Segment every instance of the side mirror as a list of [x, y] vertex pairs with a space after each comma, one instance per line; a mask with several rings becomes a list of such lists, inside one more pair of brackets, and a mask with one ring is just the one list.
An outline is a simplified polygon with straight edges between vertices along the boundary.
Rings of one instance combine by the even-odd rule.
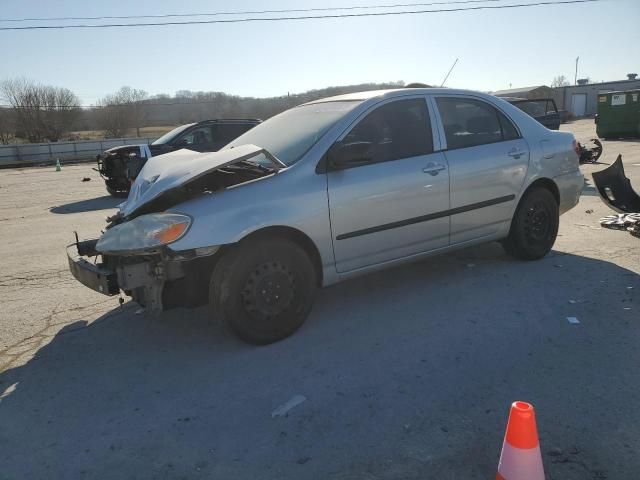
[[374, 152], [374, 145], [370, 142], [360, 141], [345, 144], [341, 142], [335, 143], [328, 153], [328, 162], [330, 169], [335, 170], [344, 169], [369, 163], [373, 160]]

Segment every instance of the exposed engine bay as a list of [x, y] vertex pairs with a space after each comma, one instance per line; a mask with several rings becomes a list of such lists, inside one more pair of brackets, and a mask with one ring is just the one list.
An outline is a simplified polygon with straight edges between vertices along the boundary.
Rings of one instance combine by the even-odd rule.
[[112, 195], [118, 197], [126, 197], [130, 189], [131, 183], [137, 176], [146, 162], [152, 155], [147, 145], [129, 145], [127, 146], [115, 147], [106, 151], [102, 154], [96, 157], [98, 166], [97, 170], [105, 181], [107, 191]]
[[[120, 205], [120, 212], [108, 218], [106, 229], [99, 239], [78, 241], [67, 248], [70, 269], [75, 278], [87, 286], [106, 295], [118, 295], [122, 291], [154, 314], [176, 306], [194, 307], [206, 303], [208, 294], [208, 278], [217, 259], [216, 253], [220, 247], [216, 246], [176, 252], [165, 246], [176, 238], [171, 237], [176, 228], [182, 228], [177, 234], [187, 230], [190, 220], [188, 216], [167, 212], [171, 207], [203, 195], [213, 195], [223, 190], [274, 175], [286, 166], [266, 151], [252, 144], [214, 153], [200, 153], [182, 150], [153, 158], [134, 182], [128, 201]], [[152, 243], [122, 246], [139, 232], [134, 225], [143, 224], [153, 233]], [[174, 223], [165, 228], [162, 222], [168, 219]], [[157, 227], [148, 227], [149, 222], [156, 222]], [[118, 235], [125, 239], [113, 241]], [[156, 229], [161, 232], [160, 236], [155, 234]], [[177, 156], [183, 161], [175, 162]]]
[[[177, 204], [202, 195], [210, 194], [272, 174], [274, 170], [252, 162], [245, 161], [238, 164], [230, 165], [210, 172], [190, 182], [165, 192], [160, 196], [136, 210], [134, 215], [129, 215], [126, 220], [132, 219], [140, 215], [166, 210]], [[119, 213], [107, 219], [108, 223], [106, 227], [108, 229], [123, 222], [125, 218]]]

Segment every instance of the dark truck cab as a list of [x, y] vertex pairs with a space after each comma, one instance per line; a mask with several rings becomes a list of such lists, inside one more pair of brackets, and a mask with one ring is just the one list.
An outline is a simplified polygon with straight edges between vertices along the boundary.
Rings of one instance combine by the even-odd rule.
[[260, 119], [215, 119], [180, 126], [168, 132], [150, 144], [117, 146], [108, 150], [97, 157], [98, 171], [105, 181], [107, 191], [112, 195], [118, 197], [127, 197], [131, 184], [149, 158], [185, 148], [191, 150], [201, 152], [211, 152], [219, 150], [236, 138], [260, 123]]
[[559, 130], [561, 119], [555, 102], [552, 98], [532, 99], [528, 99], [509, 97], [501, 97], [505, 100], [512, 104], [532, 117], [547, 128], [551, 130]]

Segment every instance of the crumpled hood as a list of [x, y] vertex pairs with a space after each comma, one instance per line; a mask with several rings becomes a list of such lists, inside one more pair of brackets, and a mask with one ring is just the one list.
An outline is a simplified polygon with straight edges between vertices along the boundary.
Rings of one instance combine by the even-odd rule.
[[260, 147], [253, 145], [243, 145], [237, 147], [209, 153], [202, 153], [184, 149], [179, 150], [149, 159], [137, 177], [125, 202], [120, 205], [120, 213], [126, 217], [167, 191], [180, 187], [217, 169], [246, 160], [263, 152], [268, 153]]

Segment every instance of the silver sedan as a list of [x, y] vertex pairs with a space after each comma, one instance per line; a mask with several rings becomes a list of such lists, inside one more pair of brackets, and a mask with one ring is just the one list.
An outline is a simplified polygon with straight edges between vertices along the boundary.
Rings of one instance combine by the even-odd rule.
[[182, 150], [154, 158], [146, 164], [131, 189], [130, 196], [99, 239], [80, 242], [68, 249], [70, 268], [77, 280], [110, 296], [124, 292], [153, 313], [177, 306], [211, 305], [212, 316], [222, 318], [241, 339], [258, 344], [274, 342], [296, 332], [311, 310], [316, 289], [360, 274], [483, 242], [500, 241], [508, 254], [522, 260], [538, 260], [551, 250], [558, 232], [559, 216], [577, 204], [584, 181], [578, 167], [577, 144], [572, 134], [548, 130], [525, 113], [501, 99], [477, 92], [448, 89], [410, 88], [350, 94], [319, 100], [285, 111], [244, 134], [217, 153], [198, 153]]

